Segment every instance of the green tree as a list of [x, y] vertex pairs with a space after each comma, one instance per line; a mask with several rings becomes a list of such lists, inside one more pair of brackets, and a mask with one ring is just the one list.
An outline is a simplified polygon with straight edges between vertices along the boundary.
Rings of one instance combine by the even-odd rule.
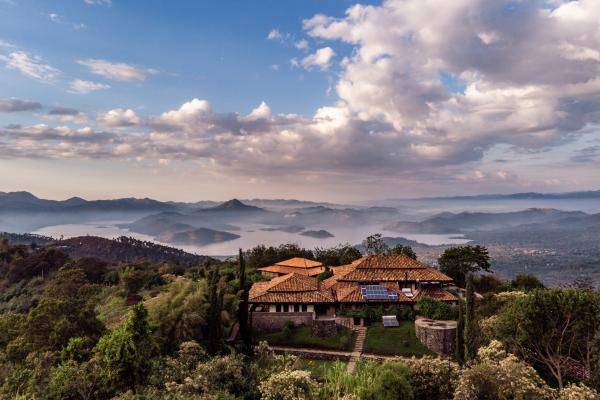
[[362, 255], [359, 250], [347, 243], [345, 244], [341, 244], [335, 247], [329, 248], [315, 248], [314, 253], [314, 258], [327, 266], [337, 266], [349, 264], [362, 257]]
[[155, 345], [148, 322], [148, 313], [145, 307], [140, 303], [132, 307], [127, 318], [123, 324], [113, 331], [101, 338], [95, 349], [96, 353], [100, 360], [103, 375], [109, 386], [115, 390], [131, 389], [135, 391], [139, 387], [145, 383], [150, 367], [151, 357], [155, 352]]
[[396, 362], [386, 362], [378, 370], [372, 382], [362, 394], [361, 399], [368, 400], [409, 400], [413, 399], [413, 392], [410, 383], [410, 370], [406, 365]]
[[575, 289], [537, 289], [524, 296], [519, 297], [502, 309], [498, 315], [494, 333], [514, 352], [527, 360], [543, 366], [554, 378], [561, 389], [565, 384], [566, 365], [574, 359], [580, 362], [591, 372], [599, 339], [600, 323], [600, 296], [592, 291]]
[[210, 271], [208, 278], [208, 299], [209, 305], [207, 331], [207, 349], [210, 354], [214, 355], [221, 349], [223, 336], [222, 316], [224, 297], [224, 292], [220, 284], [220, 276], [217, 269], [215, 268]]
[[161, 293], [148, 305], [149, 319], [151, 324], [154, 328], [154, 336], [157, 344], [163, 354], [170, 354], [177, 350], [181, 343], [192, 340], [201, 341], [203, 337], [203, 330], [206, 326], [209, 304], [206, 297], [206, 286], [204, 281], [196, 282], [185, 280], [179, 280], [170, 284], [166, 290]]
[[456, 335], [455, 348], [455, 357], [459, 364], [462, 365], [465, 359], [465, 351], [464, 330], [465, 324], [464, 309], [464, 305], [461, 300], [458, 305], [458, 314]]
[[469, 245], [456, 247], [445, 250], [438, 260], [440, 271], [452, 278], [458, 287], [464, 287], [467, 274], [482, 271], [491, 272], [490, 265], [490, 259], [487, 248], [478, 245], [474, 246]]
[[362, 242], [364, 246], [368, 255], [379, 255], [387, 253], [389, 249], [388, 245], [385, 242], [381, 234], [377, 233], [369, 236]]
[[511, 288], [518, 290], [527, 292], [535, 289], [539, 289], [544, 288], [543, 284], [538, 278], [533, 275], [527, 274], [522, 274], [516, 276], [510, 283]]
[[390, 248], [387, 252], [388, 255], [401, 255], [406, 256], [415, 260], [417, 260], [417, 256], [412, 247], [407, 245], [398, 244], [392, 248]]
[[244, 353], [250, 355], [252, 354], [252, 339], [251, 330], [249, 326], [248, 304], [249, 294], [249, 286], [247, 281], [245, 261], [241, 248], [239, 251], [239, 266], [238, 277], [240, 285], [240, 294], [239, 292], [240, 299], [238, 307], [238, 318], [239, 330], [242, 340]]
[[467, 280], [465, 306], [465, 324], [464, 331], [465, 353], [465, 358], [469, 360], [473, 359], [477, 353], [478, 331], [478, 325], [476, 317], [474, 287], [472, 274], [468, 274]]

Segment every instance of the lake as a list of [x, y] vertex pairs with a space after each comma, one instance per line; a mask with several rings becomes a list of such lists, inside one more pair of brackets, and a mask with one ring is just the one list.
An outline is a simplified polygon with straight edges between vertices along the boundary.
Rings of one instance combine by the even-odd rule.
[[223, 256], [236, 254], [239, 248], [248, 249], [260, 244], [271, 245], [275, 246], [288, 243], [296, 243], [303, 247], [309, 248], [322, 247], [332, 247], [341, 243], [359, 244], [369, 235], [377, 233], [392, 237], [401, 237], [430, 245], [453, 244], [458, 245], [466, 243], [470, 240], [461, 238], [462, 234], [405, 234], [381, 230], [376, 226], [364, 226], [349, 228], [334, 228], [326, 227], [314, 229], [326, 229], [335, 237], [322, 239], [308, 237], [297, 234], [278, 231], [266, 231], [261, 229], [270, 227], [266, 225], [246, 225], [241, 227], [241, 231], [234, 231], [242, 237], [234, 240], [203, 246], [188, 246], [174, 245], [157, 241], [153, 237], [137, 233], [121, 228], [115, 225], [131, 221], [95, 221], [77, 224], [67, 224], [48, 226], [37, 230], [32, 233], [58, 238], [63, 237], [65, 238], [90, 235], [112, 239], [121, 236], [129, 236], [141, 240], [145, 240], [169, 246], [180, 248], [191, 253], [213, 256]]

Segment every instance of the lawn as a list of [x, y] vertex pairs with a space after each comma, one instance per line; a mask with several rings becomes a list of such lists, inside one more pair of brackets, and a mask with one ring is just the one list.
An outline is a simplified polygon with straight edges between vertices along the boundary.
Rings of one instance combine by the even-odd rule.
[[410, 321], [401, 321], [399, 327], [385, 327], [380, 323], [376, 323], [368, 327], [364, 347], [364, 352], [377, 354], [388, 355], [415, 356], [419, 357], [425, 355], [435, 355], [419, 341], [415, 334], [414, 322]]
[[355, 342], [355, 335], [351, 330], [345, 329], [338, 333], [335, 337], [323, 338], [313, 335], [310, 327], [306, 326], [301, 326], [291, 329], [291, 333], [288, 337], [281, 331], [266, 333], [254, 333], [255, 341], [266, 341], [271, 345], [324, 349], [344, 351], [351, 351]]

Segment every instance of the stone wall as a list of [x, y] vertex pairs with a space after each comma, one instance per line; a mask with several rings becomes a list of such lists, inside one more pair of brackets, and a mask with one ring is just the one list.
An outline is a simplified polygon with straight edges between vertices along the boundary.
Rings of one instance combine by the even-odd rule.
[[320, 337], [332, 337], [337, 335], [338, 330], [337, 325], [335, 319], [315, 319], [312, 324], [312, 331], [313, 335]]
[[442, 355], [453, 355], [455, 347], [456, 333], [457, 325], [456, 321], [440, 321], [422, 318], [415, 320], [415, 330], [417, 338], [428, 348], [435, 353]]
[[267, 312], [252, 312], [251, 316], [252, 320], [252, 326], [256, 331], [263, 332], [276, 331], [282, 329], [287, 321], [291, 321], [295, 326], [304, 325], [311, 326], [313, 321], [313, 313], [309, 312], [303, 313], [287, 312], [289, 313], [281, 312], [277, 313]]

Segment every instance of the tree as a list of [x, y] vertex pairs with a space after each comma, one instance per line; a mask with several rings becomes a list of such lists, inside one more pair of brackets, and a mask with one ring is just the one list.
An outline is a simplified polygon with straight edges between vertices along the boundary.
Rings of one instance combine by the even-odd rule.
[[510, 283], [510, 284], [513, 289], [527, 292], [535, 289], [539, 289], [544, 288], [543, 284], [538, 278], [533, 275], [527, 274], [517, 275]]
[[96, 346], [95, 351], [101, 362], [102, 374], [113, 389], [117, 390], [128, 389], [135, 390], [145, 383], [150, 369], [151, 357], [155, 352], [155, 347], [148, 322], [148, 313], [145, 307], [140, 303], [133, 306], [125, 322], [115, 330], [102, 337]]
[[574, 359], [581, 363], [588, 371], [592, 370], [594, 356], [600, 330], [600, 296], [592, 291], [575, 289], [536, 289], [525, 296], [519, 297], [505, 307], [498, 315], [495, 332], [498, 338], [508, 345], [511, 350], [525, 359], [543, 366], [553, 377], [560, 388], [564, 387], [568, 364]]
[[490, 259], [487, 248], [479, 245], [474, 246], [468, 245], [446, 249], [440, 257], [438, 261], [440, 267], [440, 271], [452, 278], [458, 287], [464, 287], [467, 274], [482, 271], [491, 272], [490, 265]]
[[464, 315], [464, 306], [461, 300], [458, 305], [458, 314], [456, 335], [455, 350], [455, 358], [461, 366], [464, 362], [465, 356], [464, 326], [465, 326]]
[[224, 295], [224, 291], [220, 287], [220, 277], [216, 267], [210, 271], [208, 278], [209, 285], [208, 292], [208, 300], [209, 304], [207, 330], [207, 338], [208, 342], [207, 349], [209, 353], [213, 355], [217, 353], [221, 347], [222, 341], [222, 334], [223, 330], [222, 323], [222, 316]]
[[372, 382], [366, 390], [362, 393], [361, 399], [370, 400], [382, 400], [413, 399], [413, 394], [410, 382], [410, 370], [406, 365], [396, 362], [386, 362], [378, 370]]
[[311, 374], [307, 371], [291, 370], [285, 369], [280, 372], [275, 373], [259, 384], [259, 390], [262, 395], [261, 399], [268, 400], [286, 400], [290, 399], [299, 400], [307, 400], [312, 399], [317, 387], [317, 383], [311, 378]]
[[335, 247], [329, 248], [315, 248], [314, 253], [314, 259], [322, 263], [327, 266], [337, 266], [349, 264], [362, 257], [362, 255], [359, 250], [347, 243], [345, 244], [341, 244]]
[[475, 313], [475, 301], [473, 279], [472, 273], [467, 276], [466, 298], [465, 301], [466, 305], [465, 310], [465, 324], [464, 331], [465, 353], [465, 358], [468, 360], [473, 359], [477, 353], [478, 329], [477, 319]]
[[417, 256], [412, 247], [407, 245], [398, 244], [394, 247], [389, 249], [387, 252], [388, 255], [401, 255], [417, 260]]
[[492, 341], [489, 346], [479, 349], [477, 360], [461, 373], [457, 387], [454, 394], [454, 400], [470, 400], [474, 399], [483, 400], [513, 399], [532, 400], [554, 400], [554, 394], [551, 388], [544, 382], [533, 368], [513, 355], [505, 352], [501, 343], [497, 341]]
[[239, 268], [238, 277], [240, 284], [240, 301], [238, 307], [238, 318], [239, 330], [242, 340], [244, 351], [247, 355], [252, 355], [252, 339], [251, 330], [249, 327], [248, 303], [249, 293], [249, 286], [246, 277], [245, 262], [243, 253], [241, 249], [239, 249]]
[[369, 236], [362, 242], [365, 248], [368, 255], [379, 255], [387, 253], [389, 249], [388, 245], [385, 242], [381, 234], [377, 233]]
[[157, 296], [149, 305], [149, 319], [154, 329], [155, 339], [163, 354], [170, 354], [179, 348], [180, 343], [193, 340], [202, 341], [203, 328], [207, 327], [207, 315], [209, 306], [206, 296], [206, 286], [204, 281], [196, 282], [185, 280], [179, 280], [170, 284], [167, 289]]

